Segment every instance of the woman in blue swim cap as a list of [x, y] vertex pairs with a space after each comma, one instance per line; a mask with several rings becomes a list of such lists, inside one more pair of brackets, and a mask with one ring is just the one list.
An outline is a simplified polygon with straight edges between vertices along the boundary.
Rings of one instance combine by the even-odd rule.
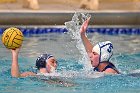
[[94, 67], [94, 71], [109, 73], [113, 73], [115, 74], [119, 73], [119, 72], [114, 65], [114, 64], [109, 61], [111, 57], [113, 54], [113, 45], [110, 41], [100, 42], [94, 46], [91, 44], [86, 35], [86, 30], [88, 26], [88, 24], [90, 20], [90, 18], [88, 18], [82, 25], [80, 29], [80, 32], [81, 38], [85, 47], [87, 53], [90, 59], [92, 67]]
[[40, 72], [41, 73], [51, 73], [55, 72], [57, 66], [57, 62], [53, 55], [49, 54], [43, 54], [39, 56], [36, 61], [36, 67]]
[[[36, 68], [38, 69], [39, 73], [45, 74], [46, 73], [53, 73], [57, 67], [57, 62], [53, 55], [49, 54], [43, 54], [39, 56], [36, 61]], [[11, 73], [12, 77], [23, 77], [30, 76], [34, 76], [37, 74], [33, 72], [26, 72], [20, 73], [18, 62], [18, 57], [20, 49], [21, 48], [16, 48], [18, 49], [12, 50], [11, 48], [12, 58]]]

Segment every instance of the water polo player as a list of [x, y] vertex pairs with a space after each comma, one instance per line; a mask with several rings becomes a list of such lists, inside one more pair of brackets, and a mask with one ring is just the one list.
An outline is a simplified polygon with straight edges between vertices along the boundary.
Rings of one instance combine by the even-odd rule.
[[[43, 54], [39, 56], [36, 61], [36, 68], [38, 69], [38, 73], [42, 73], [42, 74], [51, 73], [55, 72], [55, 70], [57, 67], [57, 62], [53, 55], [49, 54]], [[20, 73], [18, 62], [18, 57], [20, 48], [18, 48], [14, 50], [12, 48], [11, 50], [12, 56], [12, 60], [11, 73], [12, 77], [22, 77], [31, 76], [35, 76], [37, 73], [31, 72], [26, 72]]]
[[90, 18], [88, 18], [82, 25], [80, 29], [80, 34], [84, 45], [87, 53], [88, 53], [88, 55], [91, 61], [91, 65], [94, 67], [94, 71], [109, 73], [115, 73], [113, 74], [119, 73], [119, 72], [113, 64], [109, 61], [111, 57], [113, 54], [113, 46], [111, 42], [110, 41], [100, 42], [93, 47], [93, 46], [88, 39], [86, 35], [86, 29], [87, 29]]

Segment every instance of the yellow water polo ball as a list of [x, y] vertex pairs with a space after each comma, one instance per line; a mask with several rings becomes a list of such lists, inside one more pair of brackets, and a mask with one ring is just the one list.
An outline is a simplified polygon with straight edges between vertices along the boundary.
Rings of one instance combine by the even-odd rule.
[[14, 27], [9, 27], [11, 28], [8, 28], [3, 32], [2, 37], [2, 42], [5, 46], [6, 48], [10, 49], [14, 49], [18, 48], [22, 45], [23, 39], [23, 34], [19, 29]]

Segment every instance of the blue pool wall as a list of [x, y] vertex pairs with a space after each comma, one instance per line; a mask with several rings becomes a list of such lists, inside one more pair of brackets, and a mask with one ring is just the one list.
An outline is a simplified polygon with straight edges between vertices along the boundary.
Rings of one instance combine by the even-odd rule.
[[[112, 27], [101, 27], [103, 28], [99, 27], [96, 27], [92, 28], [94, 27], [90, 27], [87, 29], [87, 33], [95, 33], [95, 32], [100, 34], [115, 35], [125, 34], [126, 35], [140, 35], [140, 28], [131, 27], [127, 28], [129, 27], [121, 27], [123, 28], [119, 27], [116, 28]], [[43, 27], [38, 28], [40, 27], [35, 28], [33, 27], [29, 28], [25, 27], [26, 28], [22, 27], [19, 27], [19, 29], [23, 32], [24, 36], [26, 36], [36, 34], [40, 34], [55, 33], [65, 33], [69, 31], [65, 28], [61, 27], [47, 27], [41, 28]], [[2, 34], [5, 30], [7, 28], [0, 28], [0, 34]]]

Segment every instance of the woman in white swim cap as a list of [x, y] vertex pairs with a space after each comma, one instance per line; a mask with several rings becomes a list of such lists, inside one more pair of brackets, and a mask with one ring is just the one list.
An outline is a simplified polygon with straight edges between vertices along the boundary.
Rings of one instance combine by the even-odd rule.
[[[43, 54], [39, 56], [36, 61], [36, 68], [38, 69], [39, 73], [45, 74], [48, 73], [53, 73], [57, 67], [57, 62], [53, 55], [49, 54]], [[26, 72], [20, 73], [18, 62], [18, 57], [20, 48], [18, 48], [14, 50], [11, 49], [12, 56], [12, 60], [11, 73], [12, 77], [20, 77], [33, 76], [37, 75], [37, 73], [31, 72]]]
[[115, 74], [119, 73], [119, 72], [114, 65], [114, 64], [109, 61], [111, 57], [113, 54], [113, 46], [111, 42], [110, 41], [100, 42], [93, 47], [93, 46], [88, 39], [86, 35], [86, 29], [87, 29], [90, 18], [88, 18], [82, 25], [80, 29], [80, 34], [84, 45], [87, 53], [88, 53], [88, 55], [91, 61], [91, 65], [94, 67], [94, 71], [109, 73], [113, 73]]

